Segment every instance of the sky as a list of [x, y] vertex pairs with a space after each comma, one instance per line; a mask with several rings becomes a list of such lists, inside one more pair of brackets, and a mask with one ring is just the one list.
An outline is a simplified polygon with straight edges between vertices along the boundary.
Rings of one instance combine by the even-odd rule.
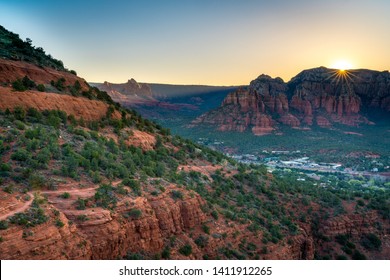
[[161, 1], [139, 0], [135, 1], [105, 0], [54, 0], [44, 1], [0, 0], [0, 25], [17, 34], [23, 39], [31, 38], [34, 46], [43, 48], [54, 57], [63, 61], [66, 67], [77, 71], [78, 75], [90, 82], [104, 82], [122, 83], [132, 78], [140, 82], [182, 84], [231, 85], [246, 85], [262, 73], [288, 81], [302, 70], [322, 66], [336, 68], [365, 68], [383, 71], [390, 69], [390, 0], [373, 0], [369, 1], [351, 0], [319, 1], [297, 0], [293, 1], [231, 0], [167, 0]]

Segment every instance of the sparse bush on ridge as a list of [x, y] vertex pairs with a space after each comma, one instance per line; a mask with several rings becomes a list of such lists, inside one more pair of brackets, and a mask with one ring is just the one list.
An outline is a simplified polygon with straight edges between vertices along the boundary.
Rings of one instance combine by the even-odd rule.
[[187, 243], [188, 244], [186, 244], [179, 249], [179, 253], [180, 253], [185, 256], [188, 256], [192, 254], [192, 247], [191, 245]]

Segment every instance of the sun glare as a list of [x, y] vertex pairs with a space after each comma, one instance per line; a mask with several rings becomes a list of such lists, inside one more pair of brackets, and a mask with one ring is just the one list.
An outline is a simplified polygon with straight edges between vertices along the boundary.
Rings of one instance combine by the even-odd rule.
[[341, 61], [337, 61], [330, 67], [337, 69], [341, 70], [339, 71], [344, 71], [348, 69], [351, 69], [352, 68], [352, 64], [350, 62], [343, 60], [339, 60]]

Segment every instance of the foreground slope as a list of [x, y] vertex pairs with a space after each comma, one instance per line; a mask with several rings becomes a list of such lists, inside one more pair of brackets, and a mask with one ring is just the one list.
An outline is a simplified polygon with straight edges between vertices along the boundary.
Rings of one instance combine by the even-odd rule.
[[[320, 258], [389, 259], [389, 192], [385, 189], [380, 190], [352, 189], [336, 182], [329, 188], [316, 187], [313, 180], [297, 181], [297, 175], [270, 174], [264, 166], [249, 166], [240, 164], [216, 152], [179, 137], [170, 135], [169, 131], [114, 103], [108, 95], [95, 88], [82, 89], [80, 83], [67, 84], [67, 79], [34, 81], [25, 71], [15, 81], [3, 82], [0, 117], [0, 259], [97, 259], [138, 258], [157, 259], [307, 259]], [[56, 70], [60, 76], [65, 70]]]

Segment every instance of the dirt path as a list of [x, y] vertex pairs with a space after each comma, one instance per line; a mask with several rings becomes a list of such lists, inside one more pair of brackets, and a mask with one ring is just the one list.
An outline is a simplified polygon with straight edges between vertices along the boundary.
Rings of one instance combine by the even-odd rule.
[[26, 194], [30, 195], [30, 200], [29, 200], [23, 205], [21, 207], [10, 212], [1, 216], [0, 215], [0, 220], [4, 220], [16, 214], [17, 213], [22, 212], [28, 209], [31, 205], [34, 199], [33, 200], [34, 196], [33, 193], [29, 192]]
[[[46, 194], [61, 194], [65, 192], [72, 194], [83, 193], [96, 190], [100, 186], [96, 185], [94, 187], [86, 188], [82, 188], [70, 189], [66, 190], [66, 189], [51, 191], [42, 191], [39, 193]], [[111, 185], [116, 186], [122, 182], [122, 180], [119, 180], [111, 183], [113, 184]]]
[[[31, 205], [34, 199], [34, 195], [31, 191], [26, 194], [30, 195], [30, 200], [28, 201], [23, 205], [17, 209], [13, 210], [10, 212], [1, 216], [0, 215], [0, 220], [4, 220], [16, 214], [24, 211], [28, 209]], [[69, 193], [70, 194], [77, 194], [84, 193], [96, 190], [96, 189], [100, 187], [95, 185], [96, 186], [88, 188], [80, 189], [61, 190], [51, 191], [45, 191], [39, 192], [42, 194], [61, 194], [65, 192]], [[113, 186], [116, 186], [122, 182], [122, 180], [119, 180], [112, 183]]]

